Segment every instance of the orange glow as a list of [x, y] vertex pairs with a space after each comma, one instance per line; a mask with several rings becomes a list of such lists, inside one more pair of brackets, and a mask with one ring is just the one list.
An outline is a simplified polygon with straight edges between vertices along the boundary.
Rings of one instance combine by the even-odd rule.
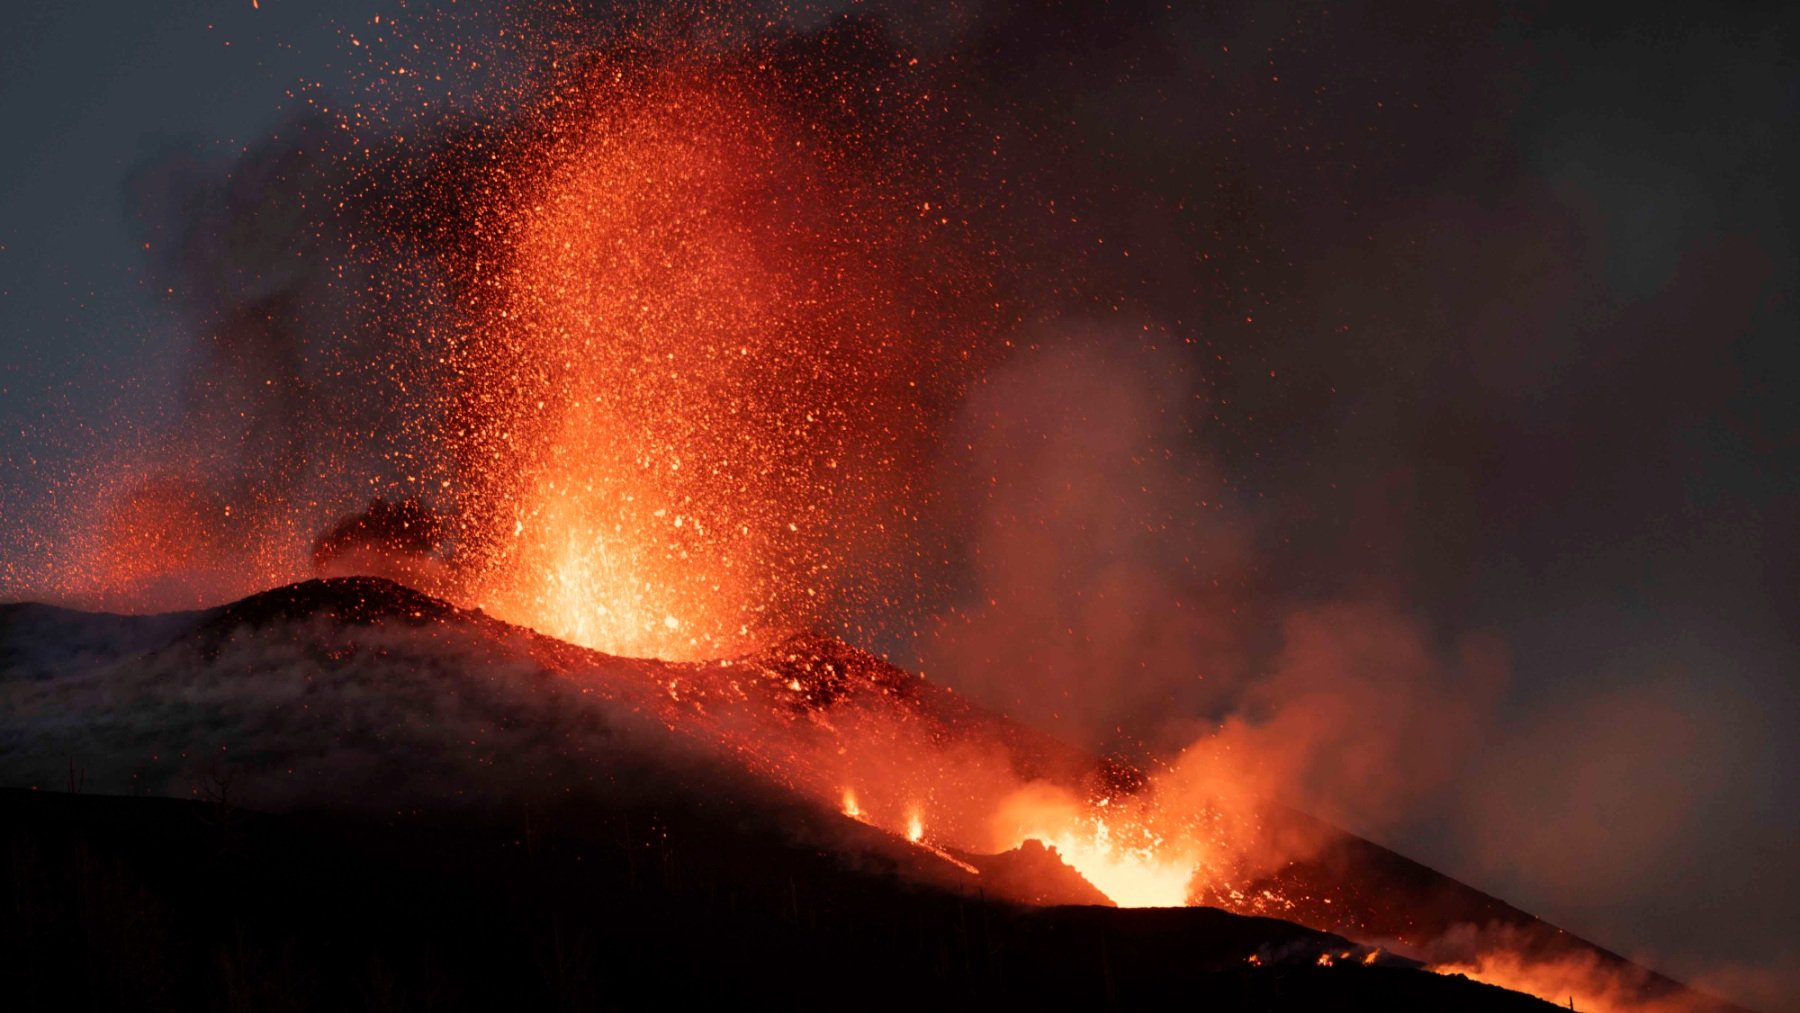
[[457, 380], [455, 454], [469, 475], [459, 535], [472, 598], [499, 616], [611, 654], [693, 660], [739, 655], [820, 616], [838, 591], [838, 561], [858, 552], [866, 586], [910, 522], [906, 479], [931, 431], [919, 390], [944, 357], [924, 346], [945, 336], [931, 321], [958, 302], [918, 265], [935, 241], [906, 225], [900, 195], [767, 95], [757, 78], [693, 58], [671, 57], [667, 66], [608, 68], [544, 112], [539, 144], [507, 178], [496, 264], [475, 281], [490, 299], [473, 307], [479, 331], [449, 359]]
[[1503, 948], [1490, 950], [1464, 960], [1432, 965], [1429, 969], [1440, 974], [1457, 975], [1537, 997], [1559, 1006], [1571, 1005], [1584, 1013], [1688, 1013], [1695, 1007], [1680, 995], [1661, 1000], [1644, 998], [1639, 989], [1641, 970], [1603, 966], [1593, 954], [1576, 954], [1561, 958], [1533, 959]]
[[1097, 819], [1088, 824], [1071, 827], [1057, 833], [1044, 835], [1043, 839], [1060, 853], [1066, 862], [1115, 903], [1123, 907], [1163, 907], [1186, 906], [1191, 882], [1198, 869], [1195, 863], [1163, 852], [1154, 838], [1137, 845], [1117, 841], [1105, 821]]
[[786, 279], [758, 256], [760, 220], [732, 220], [768, 153], [743, 146], [738, 130], [695, 130], [696, 115], [741, 123], [759, 117], [740, 100], [669, 82], [626, 116], [604, 116], [553, 163], [519, 220], [491, 347], [470, 350], [462, 370], [495, 403], [482, 438], [495, 466], [479, 470], [483, 491], [493, 498], [486, 583], [498, 614], [608, 653], [683, 659], [729, 655], [748, 649], [760, 602], [781, 598], [751, 566], [778, 546], [790, 518], [750, 476], [778, 468], [782, 449], [731, 395], [757, 383], [756, 370], [779, 352], [778, 309]]
[[864, 820], [865, 816], [858, 804], [855, 794], [851, 790], [846, 790], [843, 795], [841, 811], [847, 816], [853, 819]]
[[1167, 907], [1188, 905], [1194, 880], [1199, 871], [1202, 848], [1187, 826], [1178, 824], [1179, 833], [1166, 834], [1155, 828], [1162, 818], [1150, 803], [1114, 804], [1108, 799], [1089, 807], [1065, 793], [1035, 786], [1016, 793], [1004, 802], [996, 819], [1001, 832], [1015, 844], [1034, 838], [1057, 850], [1062, 859], [1117, 905], [1124, 907]]
[[910, 842], [919, 843], [924, 839], [924, 827], [922, 815], [916, 810], [912, 810], [907, 817], [905, 836]]

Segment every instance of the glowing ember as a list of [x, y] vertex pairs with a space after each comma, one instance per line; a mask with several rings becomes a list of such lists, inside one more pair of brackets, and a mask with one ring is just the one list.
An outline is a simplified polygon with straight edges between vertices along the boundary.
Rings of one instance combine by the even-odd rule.
[[906, 838], [913, 843], [920, 843], [924, 838], [924, 826], [921, 814], [915, 810], [908, 813], [905, 834]]
[[846, 790], [843, 795], [841, 811], [847, 816], [853, 819], [864, 820], [865, 815], [860, 808], [853, 792]]
[[457, 434], [455, 455], [472, 477], [461, 533], [473, 594], [498, 615], [609, 653], [691, 660], [740, 654], [820, 614], [837, 587], [837, 560], [860, 547], [891, 545], [909, 523], [905, 467], [931, 432], [918, 386], [935, 368], [920, 355], [922, 330], [955, 303], [916, 266], [936, 242], [907, 224], [910, 197], [848, 156], [851, 140], [822, 135], [771, 95], [765, 77], [691, 56], [668, 56], [666, 65], [616, 67], [577, 82], [546, 109], [497, 209], [506, 238], [477, 282], [489, 298], [477, 308], [478, 330], [450, 359], [460, 386], [455, 410], [472, 422]]

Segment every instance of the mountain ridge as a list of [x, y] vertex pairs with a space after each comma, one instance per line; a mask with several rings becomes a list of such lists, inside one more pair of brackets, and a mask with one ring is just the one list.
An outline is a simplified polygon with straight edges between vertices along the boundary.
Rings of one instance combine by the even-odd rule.
[[[65, 757], [72, 773], [84, 753], [180, 752], [181, 763], [158, 774], [126, 771], [130, 790], [169, 794], [247, 793], [246, 804], [300, 812], [364, 807], [367, 811], [552, 804], [586, 792], [625, 810], [652, 801], [711, 808], [731, 820], [776, 822], [793, 841], [888, 871], [925, 888], [969, 895], [999, 886], [1005, 857], [912, 843], [806, 801], [843, 772], [816, 761], [864, 725], [878, 734], [995, 742], [1021, 777], [1059, 779], [1126, 795], [1143, 783], [1142, 773], [1029, 728], [834, 638], [804, 631], [748, 656], [709, 664], [611, 658], [379, 578], [329, 578], [277, 588], [211, 609], [156, 617], [114, 617], [30, 604], [0, 605], [0, 690], [12, 689], [14, 721], [0, 721], [0, 764], [8, 785], [53, 785]], [[1279, 896], [1286, 906], [1266, 910], [1202, 892], [1198, 899], [1251, 916], [1271, 915], [1340, 937], [1421, 948], [1464, 927], [1510, 932], [1508, 946], [1535, 957], [1585, 955], [1631, 980], [1645, 1000], [1680, 997], [1698, 1009], [1730, 1009], [1408, 858], [1297, 813], [1283, 815], [1325, 842], [1313, 857], [1275, 869], [1243, 892]], [[1032, 881], [1013, 884], [1010, 900], [1035, 903], [1092, 896], [1073, 881], [1044, 894]], [[104, 646], [88, 653], [52, 648], [84, 636]], [[118, 763], [87, 783], [118, 785]]]

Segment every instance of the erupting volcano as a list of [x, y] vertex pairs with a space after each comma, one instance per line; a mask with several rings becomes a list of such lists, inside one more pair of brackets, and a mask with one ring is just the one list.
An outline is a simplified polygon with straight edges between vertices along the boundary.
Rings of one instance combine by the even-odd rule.
[[[0, 753], [19, 927], [6, 930], [30, 1002], [51, 1003], [62, 946], [108, 946], [109, 973], [81, 986], [88, 1005], [325, 1005], [376, 991], [399, 1005], [639, 1005], [738, 996], [799, 1005], [1203, 1004], [1235, 1008], [1734, 1009], [1338, 826], [1385, 829], [1468, 767], [1508, 679], [1503, 647], [1414, 617], [1395, 590], [1288, 589], [1264, 542], [1318, 547], [1332, 518], [1258, 510], [1264, 363], [1222, 344], [1264, 315], [1244, 265], [1278, 261], [1239, 168], [1222, 160], [1200, 213], [1186, 193], [1133, 203], [1111, 148], [1071, 141], [1083, 99], [1029, 107], [1002, 86], [1013, 38], [999, 28], [950, 43], [906, 19], [730, 12], [706, 4], [602, 15], [574, 3], [480, 18], [379, 17], [344, 34], [361, 66], [353, 98], [300, 88], [303, 112], [190, 193], [177, 226], [152, 228], [167, 297], [198, 337], [178, 409], [85, 455], [32, 504], [0, 611]], [[176, 885], [208, 854], [249, 887]], [[126, 912], [167, 950], [91, 927]], [[341, 909], [348, 945], [314, 939]]]

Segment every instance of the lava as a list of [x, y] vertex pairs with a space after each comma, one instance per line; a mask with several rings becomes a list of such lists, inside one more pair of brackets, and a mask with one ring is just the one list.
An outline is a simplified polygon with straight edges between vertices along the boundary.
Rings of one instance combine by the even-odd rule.
[[477, 262], [474, 334], [449, 355], [458, 428], [448, 449], [465, 474], [459, 538], [469, 597], [505, 617], [611, 654], [693, 659], [736, 655], [826, 615], [840, 591], [874, 586], [916, 522], [920, 495], [911, 478], [933, 436], [928, 388], [956, 382], [965, 358], [959, 291], [988, 287], [944, 241], [938, 220], [920, 224], [916, 194], [892, 172], [857, 156], [858, 136], [833, 134], [796, 113], [768, 69], [682, 54], [585, 74], [528, 119], [533, 140], [506, 173], [494, 210], [503, 239]]
[[1189, 904], [1192, 881], [1199, 870], [1196, 862], [1183, 859], [1176, 848], [1164, 848], [1161, 841], [1140, 830], [1144, 843], [1134, 845], [1117, 842], [1104, 819], [1092, 818], [1044, 832], [1043, 839], [1092, 884], [1121, 907], [1175, 907]]

